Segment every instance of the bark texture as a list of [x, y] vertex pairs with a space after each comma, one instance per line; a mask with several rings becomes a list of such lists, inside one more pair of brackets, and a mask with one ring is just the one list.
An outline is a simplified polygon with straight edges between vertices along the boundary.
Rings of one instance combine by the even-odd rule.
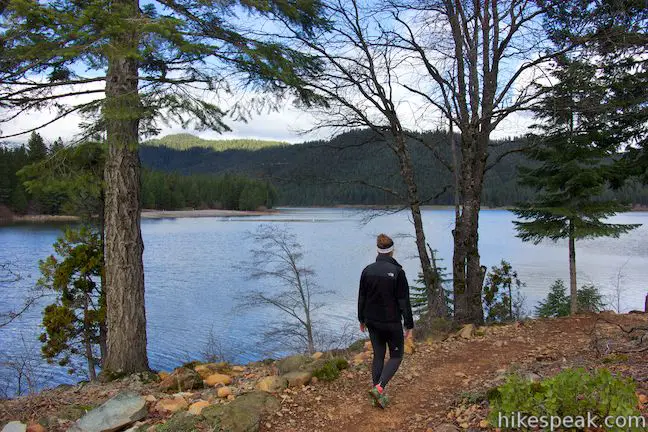
[[[138, 151], [139, 121], [142, 111], [138, 93], [138, 64], [136, 59], [126, 53], [134, 52], [138, 42], [138, 35], [134, 30], [121, 32], [113, 41], [113, 52], [109, 53], [104, 114], [107, 132], [108, 152], [105, 168], [105, 270], [107, 305], [107, 355], [103, 369], [115, 373], [130, 373], [148, 370], [144, 285], [143, 244], [140, 228], [140, 164]], [[113, 7], [137, 16], [139, 4], [136, 0], [121, 0], [113, 3]]]
[[576, 264], [575, 241], [574, 228], [573, 223], [570, 219], [569, 226], [569, 239], [568, 243], [569, 255], [570, 286], [570, 313], [573, 315], [578, 313], [577, 285], [576, 272]]

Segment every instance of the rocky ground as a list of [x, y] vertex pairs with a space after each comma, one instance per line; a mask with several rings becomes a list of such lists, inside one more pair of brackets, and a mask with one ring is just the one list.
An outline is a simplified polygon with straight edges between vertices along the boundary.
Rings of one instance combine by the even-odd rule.
[[[648, 314], [618, 315], [607, 313], [572, 318], [533, 320], [507, 325], [475, 328], [468, 327], [457, 333], [429, 334], [415, 344], [415, 352], [407, 356], [388, 389], [392, 404], [385, 410], [371, 407], [367, 398], [370, 381], [370, 347], [361, 343], [347, 352], [319, 354], [314, 357], [294, 356], [280, 361], [236, 366], [225, 364], [190, 364], [169, 374], [132, 376], [106, 384], [85, 384], [45, 391], [38, 395], [0, 402], [0, 425], [5, 425], [3, 431], [58, 431], [121, 430], [156, 432], [227, 430], [238, 431], [428, 431], [491, 430], [485, 419], [488, 412], [485, 392], [503, 382], [507, 373], [516, 372], [535, 380], [552, 375], [568, 367], [606, 367], [619, 374], [633, 378], [637, 385], [638, 407], [648, 416], [648, 352], [646, 340], [638, 340], [632, 328], [648, 328]], [[338, 359], [341, 355], [348, 359], [349, 367]], [[108, 417], [122, 426], [106, 423]]]

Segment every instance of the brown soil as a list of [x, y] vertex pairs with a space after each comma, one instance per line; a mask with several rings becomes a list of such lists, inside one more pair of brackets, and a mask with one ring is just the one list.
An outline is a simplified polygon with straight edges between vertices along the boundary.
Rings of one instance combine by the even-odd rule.
[[[639, 393], [648, 394], [648, 349], [637, 351], [637, 341], [624, 331], [637, 326], [648, 329], [648, 314], [619, 315], [601, 314], [557, 319], [534, 320], [511, 325], [485, 327], [480, 335], [468, 340], [452, 337], [442, 341], [419, 342], [415, 353], [406, 357], [401, 368], [387, 389], [392, 404], [385, 410], [371, 407], [367, 395], [370, 384], [369, 364], [364, 363], [342, 372], [341, 377], [333, 382], [306, 386], [299, 390], [288, 390], [280, 396], [282, 411], [262, 420], [261, 431], [310, 431], [427, 431], [436, 429], [440, 424], [448, 423], [479, 431], [479, 422], [487, 415], [487, 405], [478, 396], [501, 382], [507, 372], [516, 371], [526, 374], [533, 373], [541, 377], [550, 376], [567, 367], [604, 367], [634, 379]], [[107, 385], [89, 384], [82, 387], [46, 391], [38, 395], [0, 403], [0, 425], [9, 420], [34, 420], [57, 414], [72, 404], [96, 406], [126, 387], [144, 395], [156, 393], [156, 384], [143, 384], [136, 380], [129, 379]], [[611, 352], [635, 351], [624, 356], [610, 357]], [[150, 417], [148, 423], [156, 423], [164, 419]], [[644, 406], [642, 412], [648, 416], [648, 406]], [[646, 348], [648, 340], [644, 340], [642, 346]]]
[[[501, 382], [503, 372], [515, 369], [544, 376], [553, 375], [562, 368], [575, 366], [592, 367], [600, 366], [603, 360], [592, 346], [594, 337], [602, 326], [617, 340], [623, 339], [622, 331], [601, 321], [598, 316], [585, 316], [574, 318], [529, 321], [521, 325], [494, 327], [487, 328], [484, 336], [469, 340], [449, 340], [441, 343], [419, 344], [417, 352], [405, 359], [400, 370], [387, 389], [392, 403], [386, 410], [370, 407], [366, 393], [371, 384], [368, 366], [348, 371], [343, 378], [329, 384], [317, 385], [316, 391], [300, 392], [289, 402], [280, 415], [266, 421], [261, 428], [265, 431], [398, 431], [426, 431], [429, 427], [433, 430], [443, 423], [454, 423], [448, 414], [463, 398], [486, 390]], [[641, 353], [630, 354], [624, 364], [604, 364], [609, 368], [634, 378], [641, 393], [648, 394], [648, 350]], [[648, 315], [636, 315], [612, 316], [608, 318], [629, 326], [633, 324], [648, 325]], [[479, 416], [468, 425], [478, 431]]]

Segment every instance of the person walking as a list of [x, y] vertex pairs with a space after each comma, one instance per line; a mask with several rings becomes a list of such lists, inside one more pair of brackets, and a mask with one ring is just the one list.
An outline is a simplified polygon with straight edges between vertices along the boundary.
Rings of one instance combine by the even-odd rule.
[[[385, 388], [398, 369], [402, 361], [404, 348], [404, 339], [411, 337], [411, 333], [414, 326], [407, 279], [401, 265], [393, 258], [394, 248], [394, 241], [384, 233], [377, 236], [377, 247], [378, 255], [375, 262], [364, 268], [360, 279], [358, 301], [358, 317], [360, 324], [360, 330], [364, 332], [368, 330], [374, 354], [372, 369], [373, 386], [369, 392], [374, 404], [384, 409], [388, 405], [388, 400], [385, 394]], [[389, 360], [385, 364], [385, 357], [388, 346], [390, 355]], [[403, 331], [403, 323], [405, 328], [405, 335]]]

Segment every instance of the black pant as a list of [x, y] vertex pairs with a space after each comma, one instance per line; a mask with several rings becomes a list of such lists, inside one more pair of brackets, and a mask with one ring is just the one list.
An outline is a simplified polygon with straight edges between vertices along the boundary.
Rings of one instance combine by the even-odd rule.
[[[401, 363], [404, 347], [404, 340], [403, 329], [401, 323], [388, 323], [372, 322], [367, 324], [368, 329], [374, 353], [372, 372], [373, 385], [379, 384], [383, 387], [385, 387], [397, 371]], [[386, 364], [384, 363], [387, 345], [389, 348], [390, 358]]]

